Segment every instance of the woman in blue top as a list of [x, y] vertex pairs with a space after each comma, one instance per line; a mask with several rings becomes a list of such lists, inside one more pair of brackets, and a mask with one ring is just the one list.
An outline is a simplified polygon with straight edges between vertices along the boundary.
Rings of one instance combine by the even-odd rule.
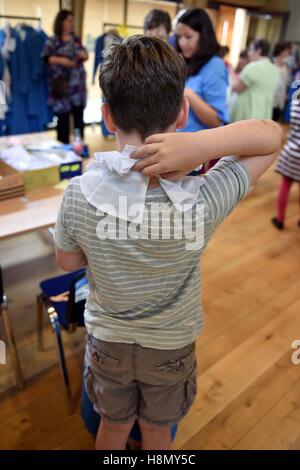
[[202, 9], [195, 8], [187, 10], [179, 19], [176, 28], [177, 47], [179, 51], [185, 59], [187, 66], [187, 76], [185, 94], [190, 103], [190, 107], [189, 118], [186, 126], [182, 131], [187, 132], [191, 132], [209, 128], [217, 127], [229, 121], [226, 102], [228, 82], [228, 74], [226, 66], [222, 60], [218, 55], [220, 47], [217, 41], [211, 20], [206, 12]]

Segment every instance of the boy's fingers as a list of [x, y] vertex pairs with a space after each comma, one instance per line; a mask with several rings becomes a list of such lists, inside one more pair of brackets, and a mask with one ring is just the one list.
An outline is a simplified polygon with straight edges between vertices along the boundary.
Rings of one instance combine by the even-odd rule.
[[157, 144], [149, 144], [151, 145], [146, 145], [142, 146], [130, 154], [130, 158], [137, 159], [147, 157], [151, 155], [152, 155], [158, 151], [159, 147]]
[[155, 176], [159, 176], [162, 169], [161, 170], [161, 165], [158, 163], [155, 164], [147, 167], [142, 171], [142, 173], [143, 175], [148, 177]]
[[146, 157], [136, 162], [134, 166], [132, 168], [133, 171], [141, 171], [148, 166], [158, 163], [156, 162], [158, 161], [155, 155], [152, 156]]
[[165, 134], [155, 134], [146, 138], [145, 141], [146, 144], [159, 143], [161, 143], [163, 140], [165, 136]]

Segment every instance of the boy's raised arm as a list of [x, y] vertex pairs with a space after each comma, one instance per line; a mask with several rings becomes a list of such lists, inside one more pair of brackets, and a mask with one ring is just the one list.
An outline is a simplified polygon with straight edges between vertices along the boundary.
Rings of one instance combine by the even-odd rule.
[[247, 168], [252, 184], [270, 166], [280, 149], [282, 138], [282, 131], [279, 125], [271, 120], [244, 120], [225, 126], [193, 133], [169, 133], [153, 135], [147, 138], [144, 145], [134, 152], [130, 157], [140, 159], [133, 168], [137, 171], [141, 171], [146, 176], [164, 176], [170, 179], [176, 179], [191, 171], [200, 164], [213, 159], [225, 156], [239, 156]]

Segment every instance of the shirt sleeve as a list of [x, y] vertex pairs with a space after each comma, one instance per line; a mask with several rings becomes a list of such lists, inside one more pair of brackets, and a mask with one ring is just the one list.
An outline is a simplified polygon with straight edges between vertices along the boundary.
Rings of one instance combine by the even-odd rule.
[[68, 252], [77, 251], [81, 249], [77, 242], [74, 232], [72, 220], [73, 207], [74, 205], [72, 201], [72, 194], [70, 190], [70, 184], [66, 189], [64, 195], [59, 211], [56, 223], [54, 230], [54, 238], [55, 246], [62, 251]]
[[220, 58], [213, 60], [212, 64], [208, 63], [207, 65], [207, 69], [205, 73], [203, 91], [203, 98], [207, 104], [208, 104], [217, 111], [218, 116], [221, 121], [226, 123], [229, 122], [229, 119], [227, 103], [227, 91], [229, 83], [228, 72], [226, 67], [223, 61]]
[[202, 196], [208, 211], [210, 228], [214, 231], [217, 227], [233, 210], [239, 202], [248, 192], [250, 188], [250, 178], [246, 169], [239, 158], [235, 157], [224, 157], [210, 170], [205, 175], [205, 183], [202, 187]]
[[[249, 64], [247, 64], [240, 74], [240, 79], [246, 86], [247, 87], [251, 86], [256, 80], [255, 78], [256, 74], [255, 69], [255, 64], [251, 63]], [[253, 66], [254, 64], [254, 68]]]
[[82, 51], [86, 53], [87, 53], [87, 50], [83, 45], [80, 38], [77, 35], [75, 38], [75, 43], [76, 51]]
[[45, 62], [48, 62], [49, 57], [55, 55], [55, 50], [53, 38], [48, 38], [44, 45], [44, 47], [41, 54], [41, 58], [44, 59]]

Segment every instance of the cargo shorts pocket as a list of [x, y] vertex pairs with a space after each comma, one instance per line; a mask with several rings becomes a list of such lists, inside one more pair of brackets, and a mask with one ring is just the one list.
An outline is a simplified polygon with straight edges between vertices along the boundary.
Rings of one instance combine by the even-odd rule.
[[87, 362], [89, 362], [95, 370], [103, 368], [108, 369], [114, 369], [119, 366], [120, 362], [119, 358], [113, 356], [109, 351], [105, 350], [106, 348], [102, 347], [100, 341], [95, 339], [91, 337], [88, 337], [87, 346]]
[[94, 390], [93, 383], [93, 379], [92, 372], [89, 366], [85, 366], [84, 371], [84, 382], [86, 391], [88, 396], [90, 400], [94, 403], [96, 402], [96, 394]]
[[188, 378], [185, 384], [185, 396], [183, 406], [184, 414], [186, 414], [192, 405], [195, 399], [197, 391], [197, 369], [196, 364], [192, 372]]
[[185, 376], [183, 375], [189, 376], [191, 371], [192, 371], [196, 364], [196, 359], [194, 349], [193, 347], [192, 350], [186, 353], [182, 357], [171, 359], [155, 364], [155, 369], [162, 373], [170, 373]]

